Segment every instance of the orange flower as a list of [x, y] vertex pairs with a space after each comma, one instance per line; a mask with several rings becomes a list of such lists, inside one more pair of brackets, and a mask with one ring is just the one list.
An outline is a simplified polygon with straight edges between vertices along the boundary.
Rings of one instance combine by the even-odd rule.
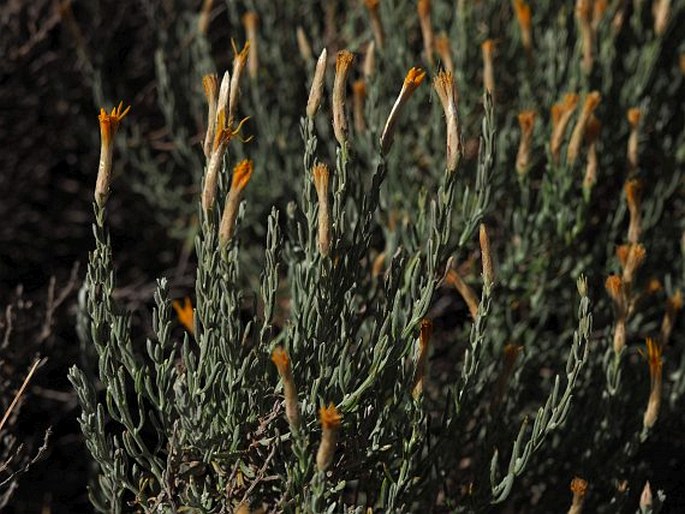
[[651, 338], [647, 338], [646, 342], [647, 352], [646, 356], [650, 373], [650, 394], [647, 407], [644, 413], [643, 420], [643, 425], [645, 429], [652, 428], [657, 420], [660, 408], [662, 388], [662, 368], [663, 364], [662, 357], [662, 347], [659, 342]]
[[523, 0], [514, 0], [514, 8], [517, 20], [522, 30], [529, 30], [531, 26], [531, 10], [530, 6]]
[[273, 350], [271, 358], [273, 363], [275, 364], [281, 377], [285, 377], [290, 375], [291, 371], [290, 360], [286, 351], [282, 347], [278, 346]]
[[627, 112], [627, 118], [631, 127], [632, 128], [636, 128], [641, 118], [641, 110], [638, 108], [630, 108]]
[[328, 407], [321, 407], [319, 414], [320, 422], [322, 426], [322, 438], [317, 453], [316, 462], [319, 471], [324, 471], [329, 467], [332, 462], [337, 442], [337, 433], [341, 423], [341, 416], [332, 402]]
[[231, 190], [242, 191], [249, 181], [254, 169], [254, 164], [252, 160], [248, 159], [244, 159], [235, 165], [232, 180]]
[[319, 411], [319, 416], [320, 422], [323, 428], [331, 430], [339, 428], [341, 424], [341, 416], [334, 404], [331, 401], [328, 406], [322, 406]]
[[183, 305], [179, 301], [175, 300], [172, 303], [172, 305], [177, 314], [180, 323], [192, 334], [194, 334], [194, 319], [193, 308], [192, 303], [189, 297], [185, 297]]
[[380, 138], [381, 154], [386, 155], [392, 145], [396, 124], [403, 107], [407, 102], [413, 93], [424, 80], [426, 73], [420, 68], [412, 67], [405, 76], [402, 87], [387, 119]]
[[611, 274], [606, 280], [605, 285], [606, 289], [611, 298], [617, 303], [621, 303], [623, 296], [623, 284], [620, 276]]
[[100, 108], [100, 113], [98, 117], [100, 125], [101, 139], [105, 145], [110, 145], [118, 129], [121, 120], [127, 115], [130, 110], [130, 106], [123, 110], [122, 111], [123, 103], [122, 101], [118, 106], [112, 109], [111, 113], [107, 113], [104, 108]]
[[404, 85], [411, 92], [415, 91], [422, 82], [426, 76], [426, 72], [420, 68], [416, 67], [412, 67], [405, 76]]
[[114, 148], [113, 141], [121, 121], [130, 110], [130, 106], [122, 111], [123, 101], [118, 106], [112, 109], [111, 113], [107, 113], [104, 108], [100, 108], [99, 120], [101, 139], [101, 147], [99, 164], [94, 197], [98, 206], [102, 208], [105, 204], [109, 195], [112, 172], [112, 161]]

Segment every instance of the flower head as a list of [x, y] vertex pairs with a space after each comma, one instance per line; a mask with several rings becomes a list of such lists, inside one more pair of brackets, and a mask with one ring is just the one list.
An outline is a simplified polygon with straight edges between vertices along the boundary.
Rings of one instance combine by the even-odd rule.
[[613, 300], [617, 303], [621, 303], [623, 296], [623, 283], [621, 277], [618, 275], [611, 274], [606, 280], [605, 283], [605, 287], [608, 293]]
[[412, 67], [408, 72], [405, 77], [404, 82], [404, 86], [411, 92], [415, 91], [418, 87], [423, 81], [427, 73], [420, 68], [416, 67]]
[[327, 406], [322, 406], [319, 411], [319, 419], [322, 426], [325, 430], [334, 430], [340, 427], [341, 423], [341, 415], [332, 402]]
[[381, 137], [381, 153], [386, 155], [392, 145], [396, 125], [400, 114], [403, 108], [413, 93], [424, 80], [426, 74], [421, 68], [413, 67], [406, 74], [402, 87], [387, 119]]
[[192, 303], [189, 297], [185, 297], [183, 305], [180, 301], [174, 300], [172, 303], [172, 305], [177, 314], [179, 322], [188, 330], [191, 334], [194, 333], [194, 319], [193, 308]]
[[94, 196], [96, 203], [100, 208], [104, 207], [109, 194], [112, 172], [112, 160], [114, 147], [113, 142], [120, 123], [129, 111], [130, 106], [122, 110], [123, 102], [119, 102], [121, 103], [109, 113], [102, 107], [98, 116], [101, 136], [101, 147], [98, 171]]
[[640, 179], [629, 179], [624, 185], [627, 203], [630, 210], [639, 209], [640, 204], [641, 200], [642, 186]]
[[233, 190], [242, 191], [246, 186], [250, 179], [254, 169], [254, 164], [252, 160], [248, 159], [244, 159], [235, 165], [233, 173], [231, 189]]
[[289, 357], [287, 353], [281, 346], [277, 346], [273, 351], [271, 357], [272, 362], [276, 365], [280, 376], [287, 376], [291, 371], [291, 366]]
[[639, 123], [641, 118], [641, 110], [638, 108], [630, 108], [627, 112], [627, 118], [631, 127], [631, 128], [635, 129]]
[[533, 128], [535, 122], [536, 116], [536, 112], [533, 110], [523, 110], [518, 115], [518, 120], [521, 131], [525, 134], [530, 132]]
[[113, 138], [116, 134], [121, 120], [127, 115], [130, 110], [130, 106], [122, 110], [123, 102], [119, 102], [121, 103], [109, 113], [103, 108], [100, 109], [100, 112], [98, 117], [100, 125], [101, 141], [106, 145], [111, 145]]
[[531, 26], [531, 10], [530, 5], [523, 0], [514, 0], [513, 6], [517, 20], [522, 30], [529, 30]]
[[583, 498], [586, 494], [588, 485], [587, 481], [579, 477], [574, 477], [570, 484], [570, 488], [575, 497], [577, 495]]
[[347, 141], [348, 126], [345, 111], [345, 90], [347, 78], [355, 55], [346, 49], [338, 52], [336, 59], [336, 70], [332, 95], [332, 100], [333, 122], [334, 134], [341, 147], [344, 147]]

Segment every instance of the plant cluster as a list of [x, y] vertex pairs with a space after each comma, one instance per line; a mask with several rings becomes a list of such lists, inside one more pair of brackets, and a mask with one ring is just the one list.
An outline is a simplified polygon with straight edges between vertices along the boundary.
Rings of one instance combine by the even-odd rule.
[[[145, 120], [151, 102], [116, 103], [114, 97], [137, 98], [85, 43], [76, 5], [61, 1], [60, 13], [99, 106], [100, 157], [93, 197], [95, 243], [79, 298], [77, 328], [83, 361], [68, 372], [81, 408], [79, 423], [97, 470], [89, 489], [92, 505], [100, 512], [636, 512], [663, 513], [672, 493], [660, 480], [650, 450], [684, 428], [685, 362], [681, 292], [685, 286], [683, 174], [685, 153], [685, 48], [681, 39], [685, 8], [683, 0], [577, 0], [572, 2], [392, 0], [332, 1], [306, 8], [293, 2], [204, 0], [200, 8], [180, 0], [162, 3], [140, 2], [154, 38], [154, 107], [162, 129]], [[109, 222], [115, 218], [130, 224], [156, 223], [182, 243], [180, 260], [193, 285], [179, 285], [179, 275], [157, 279], [149, 328], [119, 300], [117, 254], [146, 242], [112, 239]], [[147, 220], [128, 213], [116, 198], [125, 187], [146, 210]]]

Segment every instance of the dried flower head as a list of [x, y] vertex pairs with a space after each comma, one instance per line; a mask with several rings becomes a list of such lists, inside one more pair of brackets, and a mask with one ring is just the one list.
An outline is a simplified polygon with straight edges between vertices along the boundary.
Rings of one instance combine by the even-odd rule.
[[643, 418], [643, 425], [645, 429], [649, 429], [653, 427], [658, 417], [660, 408], [662, 388], [662, 370], [663, 366], [662, 351], [662, 347], [659, 342], [651, 338], [646, 338], [646, 356], [649, 368], [650, 376], [650, 394], [647, 407], [645, 410]]
[[120, 125], [122, 119], [127, 115], [130, 110], [130, 106], [122, 110], [123, 105], [122, 101], [118, 106], [113, 108], [109, 113], [103, 108], [101, 108], [98, 118], [100, 126], [101, 142], [106, 145], [111, 145]]
[[573, 494], [582, 497], [586, 496], [588, 485], [587, 481], [579, 477], [574, 477], [571, 482], [570, 487]]
[[286, 417], [290, 425], [291, 429], [295, 431], [299, 429], [300, 425], [300, 420], [299, 405], [296, 387], [293, 376], [292, 368], [290, 359], [287, 353], [281, 346], [277, 346], [273, 351], [271, 356], [272, 362], [276, 365], [279, 375], [283, 382], [285, 401], [285, 409]]
[[530, 156], [532, 148], [534, 128], [536, 117], [536, 112], [532, 110], [523, 110], [518, 115], [518, 120], [521, 132], [521, 137], [517, 154], [516, 165], [517, 173], [522, 177], [526, 175], [531, 165], [531, 161]]
[[632, 283], [636, 271], [643, 263], [646, 257], [646, 250], [642, 244], [633, 243], [629, 245], [629, 250], [623, 272], [623, 280], [627, 283]]
[[112, 109], [109, 113], [102, 107], [98, 117], [100, 129], [101, 145], [100, 157], [94, 197], [97, 204], [101, 209], [105, 205], [110, 191], [112, 168], [112, 161], [114, 146], [114, 138], [117, 132], [122, 119], [129, 113], [130, 106], [123, 110], [123, 101], [118, 106]]
[[619, 245], [616, 249], [616, 255], [622, 268], [625, 268], [631, 248], [631, 245], [627, 244], [622, 244], [624, 245]]
[[627, 118], [631, 127], [632, 128], [636, 128], [640, 121], [641, 117], [641, 112], [640, 108], [630, 108], [627, 112]]
[[396, 124], [403, 107], [414, 92], [423, 81], [426, 75], [425, 71], [420, 68], [412, 67], [406, 75], [400, 92], [387, 119], [380, 139], [381, 153], [386, 155], [392, 145]]
[[530, 5], [523, 0], [514, 0], [513, 4], [515, 15], [521, 31], [521, 37], [523, 46], [529, 56], [532, 54], [532, 15]]
[[322, 163], [316, 163], [312, 170], [312, 174], [318, 199], [318, 242], [319, 250], [324, 257], [330, 255], [331, 237], [331, 223], [330, 214], [329, 195], [330, 175], [328, 167]]
[[254, 168], [253, 160], [244, 159], [235, 165], [233, 172], [231, 187], [227, 196], [225, 205], [219, 229], [219, 240], [221, 245], [224, 246], [231, 240], [234, 230], [239, 207], [242, 196], [242, 192], [248, 183], [252, 175]]
[[345, 91], [347, 79], [354, 57], [352, 53], [346, 50], [343, 50], [337, 53], [336, 62], [336, 72], [334, 82], [332, 97], [333, 125], [335, 137], [341, 147], [345, 147], [347, 140], [348, 128], [345, 110], [345, 101], [346, 93]]
[[487, 227], [484, 223], [481, 223], [479, 229], [479, 240], [481, 252], [482, 268], [482, 274], [484, 287], [487, 290], [491, 288], [494, 283], [495, 277], [493, 259]]
[[567, 126], [572, 116], [577, 104], [579, 98], [577, 94], [573, 93], [567, 93], [561, 103], [555, 104], [552, 108], [552, 124], [553, 128], [550, 146], [550, 151], [555, 162], [558, 162], [561, 146], [563, 142]]
[[593, 4], [592, 0], [577, 0], [575, 11], [581, 36], [583, 59], [581, 65], [583, 71], [587, 74], [591, 72], [594, 60], [593, 53], [593, 44], [595, 33], [592, 23], [593, 19]]
[[494, 40], [490, 39], [486, 39], [481, 45], [483, 60], [483, 81], [484, 87], [494, 98], [495, 94], [495, 84], [493, 62]]
[[447, 131], [446, 144], [446, 168], [449, 172], [453, 172], [457, 167], [462, 154], [461, 136], [460, 132], [457, 107], [457, 101], [458, 95], [452, 73], [447, 71], [440, 71], [436, 76], [434, 80], [434, 88], [441, 102], [445, 117]]
[[624, 293], [622, 280], [620, 276], [612, 274], [606, 279], [605, 283], [605, 287], [609, 295], [612, 299], [617, 305], [623, 303], [623, 295]]
[[254, 164], [252, 160], [244, 159], [235, 165], [232, 178], [231, 190], [242, 191], [250, 180], [254, 169]]
[[643, 187], [641, 181], [638, 179], [630, 179], [625, 183], [624, 187], [626, 196], [627, 203], [630, 210], [639, 209], [641, 202], [642, 191]]
[[640, 238], [642, 225], [641, 208], [642, 184], [638, 179], [629, 179], [625, 185], [625, 191], [627, 204], [630, 214], [630, 218], [628, 232], [628, 241], [634, 244], [638, 242]]
[[567, 153], [567, 162], [571, 165], [574, 163], [580, 151], [587, 123], [600, 101], [601, 95], [596, 90], [587, 95], [581, 112], [572, 134]]
[[333, 403], [329, 403], [328, 407], [321, 406], [319, 413], [319, 419], [322, 426], [322, 436], [316, 459], [318, 470], [322, 472], [326, 470], [332, 462], [337, 440], [337, 433], [341, 423], [341, 416]]
[[419, 337], [418, 356], [416, 360], [412, 391], [412, 395], [415, 400], [419, 398], [423, 391], [423, 385], [427, 358], [433, 327], [432, 321], [425, 318], [421, 321]]
[[282, 377], [289, 375], [291, 372], [291, 367], [290, 360], [286, 351], [280, 346], [278, 346], [273, 350], [271, 358], [272, 362], [276, 365], [279, 375]]
[[331, 401], [328, 406], [322, 406], [319, 411], [319, 417], [320, 423], [324, 429], [332, 430], [340, 427], [342, 418], [339, 412], [335, 406]]

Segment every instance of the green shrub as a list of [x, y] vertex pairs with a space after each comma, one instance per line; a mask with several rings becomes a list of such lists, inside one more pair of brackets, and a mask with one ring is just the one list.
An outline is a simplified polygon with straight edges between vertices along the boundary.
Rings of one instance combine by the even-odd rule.
[[[254, 11], [243, 17], [250, 40], [240, 53], [235, 47], [230, 87], [213, 74], [206, 32], [212, 2], [205, 2], [199, 21], [183, 13], [172, 40], [187, 42], [178, 61], [168, 62], [163, 43], [156, 54], [161, 102], [179, 168], [196, 183], [168, 197], [172, 176], [151, 164], [135, 128], [117, 140], [126, 162], [150, 174], [135, 179], [157, 219], [192, 219], [196, 211], [194, 308], [174, 304], [187, 331], [178, 337], [165, 279], [158, 280], [151, 332], [144, 342], [131, 333], [131, 315], [116, 305], [113, 251], [106, 227], [106, 199], [112, 186], [110, 158], [123, 109], [101, 112], [102, 157], [95, 199], [95, 243], [83, 288], [79, 332], [92, 364], [69, 373], [83, 411], [79, 422], [100, 472], [90, 492], [94, 506], [102, 512], [217, 512], [258, 510], [296, 512], [402, 512], [555, 511], [634, 512], [649, 473], [642, 450], [666, 427], [679, 427], [685, 382], [682, 329], [678, 325], [683, 279], [683, 107], [675, 100], [685, 87], [676, 26], [683, 18], [683, 2], [634, 3], [590, 1], [533, 6], [532, 18], [526, 2], [420, 2], [394, 1], [347, 6], [327, 2], [322, 27], [290, 3], [249, 2]], [[201, 81], [209, 101], [208, 136], [192, 144], [176, 113], [198, 117]], [[318, 67], [297, 27], [300, 20], [317, 48], [328, 47]], [[648, 499], [646, 487], [638, 512], [658, 512], [663, 493]], [[239, 34], [243, 7], [228, 1], [229, 24]], [[320, 83], [330, 92], [319, 107]], [[327, 55], [336, 59], [335, 73], [327, 69]], [[306, 86], [313, 83], [305, 115]], [[648, 365], [638, 356], [645, 343]], [[351, 110], [345, 106], [352, 81]]]

